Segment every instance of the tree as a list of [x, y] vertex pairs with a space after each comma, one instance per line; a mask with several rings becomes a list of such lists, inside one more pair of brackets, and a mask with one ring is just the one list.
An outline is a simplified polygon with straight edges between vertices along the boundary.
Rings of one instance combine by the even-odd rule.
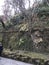
[[49, 5], [49, 0], [42, 0], [42, 3], [45, 5]]
[[3, 13], [4, 15], [6, 20], [10, 19], [11, 17], [11, 8], [10, 1], [9, 0], [5, 0], [4, 3], [3, 9]]
[[17, 11], [21, 12], [25, 11], [25, 0], [12, 0], [11, 4], [15, 11], [16, 13]]
[[5, 25], [2, 19], [0, 17], [0, 22], [1, 22], [4, 29], [5, 29]]

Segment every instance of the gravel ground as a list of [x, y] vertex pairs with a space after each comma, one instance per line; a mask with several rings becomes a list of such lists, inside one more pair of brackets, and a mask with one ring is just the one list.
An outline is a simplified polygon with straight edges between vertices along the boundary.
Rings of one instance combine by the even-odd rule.
[[1, 57], [0, 58], [0, 65], [32, 65], [34, 64], [30, 64], [18, 61], [14, 60]]

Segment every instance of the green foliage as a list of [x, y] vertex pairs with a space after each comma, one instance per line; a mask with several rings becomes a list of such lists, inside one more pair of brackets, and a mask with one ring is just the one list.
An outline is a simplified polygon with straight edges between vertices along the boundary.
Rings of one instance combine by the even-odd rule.
[[49, 6], [45, 6], [43, 7], [39, 7], [38, 12], [38, 16], [40, 16], [40, 17], [44, 15], [47, 16], [49, 16]]
[[24, 35], [24, 36], [19, 37], [21, 38], [15, 39], [17, 38], [13, 36], [10, 38], [14, 38], [9, 41], [10, 42], [9, 45], [10, 43], [13, 49], [17, 49], [18, 51], [18, 49], [25, 50], [29, 50], [27, 51], [32, 50], [32, 43], [30, 37]]
[[18, 43], [19, 45], [19, 49], [24, 50], [29, 50], [27, 51], [31, 50], [30, 51], [34, 48], [32, 48], [32, 43], [30, 38], [26, 36], [22, 36], [24, 37], [21, 37]]
[[47, 21], [47, 25], [49, 25], [49, 21]]
[[[41, 20], [45, 19], [47, 16], [49, 16], [49, 6], [41, 6], [41, 7], [35, 9], [36, 10], [34, 15], [36, 16], [35, 14], [37, 13], [38, 16], [37, 16], [37, 18], [40, 18], [40, 20], [38, 19], [38, 21], [36, 21], [36, 18], [35, 21], [32, 20], [32, 21], [28, 19], [31, 19], [31, 16], [28, 15], [31, 15], [33, 13], [33, 11], [32, 12], [29, 12], [29, 10], [27, 10], [27, 12], [26, 12], [26, 17], [24, 13], [23, 14], [19, 14], [11, 18], [10, 21], [7, 21], [7, 23], [6, 23], [6, 28], [8, 29], [6, 31], [13, 31], [13, 30], [15, 31], [18, 30], [18, 31], [21, 31], [24, 32], [24, 34], [23, 34], [19, 32], [18, 33], [16, 32], [14, 33], [14, 32], [5, 34], [5, 37], [4, 37], [5, 39], [3, 41], [4, 42], [4, 46], [5, 48], [10, 48], [11, 49], [12, 48], [12, 49], [17, 49], [17, 50], [27, 50], [27, 51], [33, 51], [33, 43], [31, 38], [32, 38], [27, 35], [27, 33], [25, 33], [26, 31], [29, 31], [30, 28], [31, 26], [31, 30], [33, 27], [38, 27], [39, 29], [40, 27], [47, 27], [48, 26], [49, 27], [49, 21], [46, 21], [46, 23], [43, 23], [44, 21], [42, 22]], [[2, 25], [0, 24], [0, 30], [2, 30]], [[2, 36], [0, 35], [0, 40], [2, 40], [2, 38], [1, 38]], [[46, 44], [43, 43], [43, 46], [46, 46]], [[34, 18], [32, 17], [32, 19]], [[31, 34], [30, 35], [31, 36]], [[34, 17], [35, 18], [35, 17]]]
[[21, 14], [17, 15], [11, 18], [10, 21], [11, 23], [15, 25], [21, 23], [24, 18], [25, 17]]

